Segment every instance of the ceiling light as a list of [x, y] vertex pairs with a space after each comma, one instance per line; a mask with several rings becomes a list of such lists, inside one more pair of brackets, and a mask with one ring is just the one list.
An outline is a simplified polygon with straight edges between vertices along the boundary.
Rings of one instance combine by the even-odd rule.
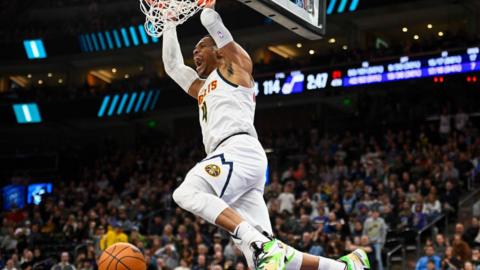
[[49, 78], [52, 77], [52, 73], [48, 73], [47, 75]]
[[344, 50], [348, 50], [348, 46], [347, 45], [343, 45], [342, 48]]
[[296, 44], [297, 48], [302, 48], [302, 43], [298, 43]]
[[445, 34], [441, 31], [437, 33], [439, 34], [438, 35], [439, 37], [443, 37], [444, 35]]
[[33, 75], [29, 74], [28, 73], [27, 78], [32, 78], [32, 76]]
[[58, 78], [58, 83], [61, 84], [63, 83], [63, 79], [61, 77], [59, 80]]
[[316, 52], [312, 49], [313, 50], [309, 50], [309, 54], [312, 55]]
[[434, 28], [433, 27], [433, 25], [431, 24], [427, 24], [427, 28], [430, 29]]
[[284, 50], [283, 50], [279, 48], [277, 47], [279, 46], [269, 46], [268, 49], [269, 50], [286, 59], [290, 58], [289, 53]]
[[103, 81], [108, 83], [112, 83], [112, 77], [113, 77], [108, 71], [100, 70], [99, 71], [93, 70], [95, 71], [91, 71], [88, 73]]
[[407, 27], [403, 27], [402, 30], [404, 32], [408, 32], [408, 28]]
[[415, 35], [412, 37], [416, 40], [420, 39], [419, 38], [419, 35]]
[[125, 74], [124, 78], [125, 76], [125, 79], [127, 79], [129, 78], [129, 74]]
[[116, 73], [117, 71], [117, 69], [116, 68], [112, 68], [112, 73]]
[[43, 84], [43, 80], [38, 80], [38, 84], [41, 85]]
[[327, 41], [331, 44], [332, 44], [336, 42], [335, 38], [331, 38]]

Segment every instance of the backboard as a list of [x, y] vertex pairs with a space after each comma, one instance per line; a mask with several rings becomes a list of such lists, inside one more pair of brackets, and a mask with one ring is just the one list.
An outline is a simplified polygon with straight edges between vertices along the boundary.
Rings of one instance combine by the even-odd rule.
[[312, 40], [320, 39], [325, 35], [326, 25], [326, 0], [237, 0], [248, 6], [264, 15], [269, 17], [274, 21], [291, 30], [299, 35]]

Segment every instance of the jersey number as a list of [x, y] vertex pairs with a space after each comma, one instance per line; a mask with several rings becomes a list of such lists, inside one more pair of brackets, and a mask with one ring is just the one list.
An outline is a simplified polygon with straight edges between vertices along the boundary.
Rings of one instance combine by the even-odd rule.
[[202, 111], [202, 120], [206, 122], [207, 122], [207, 107], [206, 102], [203, 102], [201, 109]]

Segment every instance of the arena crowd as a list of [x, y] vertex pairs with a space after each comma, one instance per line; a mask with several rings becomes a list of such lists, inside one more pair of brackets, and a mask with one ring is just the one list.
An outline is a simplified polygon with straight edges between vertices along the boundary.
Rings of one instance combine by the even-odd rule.
[[[262, 133], [260, 140], [265, 148], [269, 150], [270, 172], [265, 194], [274, 232], [277, 237], [300, 250], [316, 255], [336, 258], [358, 247], [365, 248], [375, 269], [383, 269], [381, 255], [390, 236], [421, 229], [433, 220], [442, 215], [448, 216], [451, 221], [455, 221], [458, 203], [470, 177], [479, 169], [480, 139], [471, 124], [465, 123], [441, 134], [434, 125], [420, 127], [416, 130], [389, 130], [381, 134], [369, 133], [319, 134], [318, 129], [270, 131]], [[53, 266], [52, 270], [95, 269], [95, 260], [103, 249], [117, 242], [130, 242], [143, 250], [150, 270], [246, 269], [246, 264], [240, 252], [225, 233], [177, 207], [171, 197], [172, 192], [192, 166], [204, 156], [199, 138], [191, 139], [167, 138], [156, 144], [143, 143], [136, 148], [127, 151], [115, 149], [84, 167], [78, 179], [54, 182], [54, 193], [45, 197], [40, 205], [4, 212], [0, 232], [0, 267], [6, 270], [45, 269]], [[478, 220], [474, 220], [466, 229], [460, 220], [454, 235], [444, 236], [440, 234], [426, 243], [426, 256], [419, 259], [417, 269], [474, 269], [478, 265], [480, 240]]]

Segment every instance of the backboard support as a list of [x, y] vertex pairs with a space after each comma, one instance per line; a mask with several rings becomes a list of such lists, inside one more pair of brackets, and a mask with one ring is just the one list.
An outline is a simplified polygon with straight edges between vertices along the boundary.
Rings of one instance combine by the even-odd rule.
[[281, 25], [303, 37], [312, 40], [317, 40], [323, 38], [326, 32], [326, 0], [237, 0], [253, 9], [270, 18]]

